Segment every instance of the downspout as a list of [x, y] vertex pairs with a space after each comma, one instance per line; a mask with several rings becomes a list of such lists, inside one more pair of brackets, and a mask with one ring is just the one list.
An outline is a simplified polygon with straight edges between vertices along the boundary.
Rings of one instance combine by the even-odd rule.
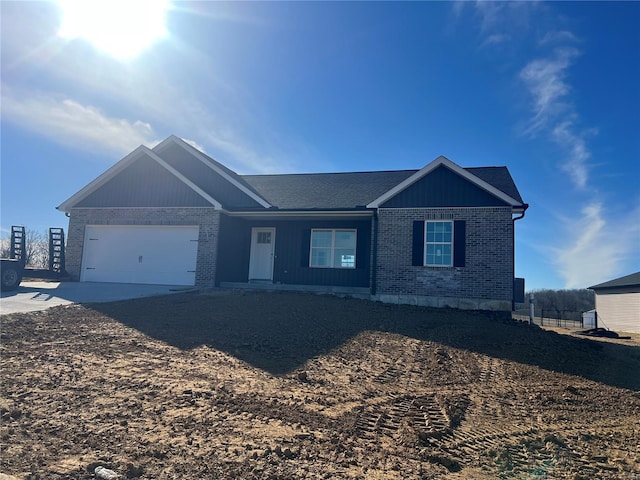
[[377, 256], [378, 234], [378, 212], [376, 208], [373, 213], [373, 224], [372, 247], [372, 261], [371, 286], [370, 291], [372, 296], [376, 295], [377, 289]]
[[515, 311], [515, 249], [515, 222], [524, 218], [527, 210], [530, 204], [523, 203], [522, 205], [523, 209], [522, 213], [519, 217], [512, 218], [512, 312]]

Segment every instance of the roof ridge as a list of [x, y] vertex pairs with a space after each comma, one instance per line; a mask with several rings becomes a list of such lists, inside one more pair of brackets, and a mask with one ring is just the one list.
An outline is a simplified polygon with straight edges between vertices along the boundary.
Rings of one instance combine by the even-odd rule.
[[[420, 169], [414, 168], [412, 169], [397, 169], [357, 171], [335, 172], [302, 172], [280, 173], [266, 173], [244, 174], [235, 174], [241, 177], [251, 177], [282, 176], [308, 176], [331, 175], [360, 174], [396, 173], [411, 172], [416, 172]], [[465, 170], [480, 169], [508, 169], [507, 165], [496, 165], [492, 166], [460, 167]]]
[[505, 165], [492, 165], [488, 166], [483, 166], [465, 167], [461, 167], [466, 170], [473, 169], [478, 169], [497, 168], [509, 168]]
[[368, 174], [391, 173], [415, 172], [419, 169], [402, 169], [400, 170], [382, 170], [360, 171], [338, 172], [315, 172], [303, 173], [299, 172], [289, 173], [278, 173], [256, 174], [240, 174], [241, 177], [252, 177], [279, 176], [300, 176], [333, 175], [356, 174]]

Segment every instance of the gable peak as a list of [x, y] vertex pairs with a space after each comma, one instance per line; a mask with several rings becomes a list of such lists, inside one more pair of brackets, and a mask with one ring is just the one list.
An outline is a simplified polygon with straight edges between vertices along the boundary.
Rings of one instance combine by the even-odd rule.
[[480, 178], [449, 159], [442, 154], [403, 181], [367, 205], [368, 208], [377, 208], [385, 202], [407, 188], [439, 167], [444, 166], [456, 174], [500, 199], [512, 206], [517, 206], [521, 203]]

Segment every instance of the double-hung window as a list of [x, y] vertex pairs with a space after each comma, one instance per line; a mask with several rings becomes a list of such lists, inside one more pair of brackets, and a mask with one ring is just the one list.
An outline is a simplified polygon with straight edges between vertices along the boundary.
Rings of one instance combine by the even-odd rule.
[[440, 267], [464, 267], [466, 263], [466, 220], [414, 220], [413, 225], [411, 266]]
[[438, 266], [449, 267], [453, 265], [453, 221], [426, 221], [425, 228], [425, 243], [424, 258], [426, 266]]
[[310, 266], [320, 268], [356, 268], [356, 230], [336, 229], [313, 229], [311, 233]]

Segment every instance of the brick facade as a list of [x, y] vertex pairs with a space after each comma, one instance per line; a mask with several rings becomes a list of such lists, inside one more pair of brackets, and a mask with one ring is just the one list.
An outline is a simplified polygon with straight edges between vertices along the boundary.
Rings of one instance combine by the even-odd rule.
[[74, 208], [71, 212], [67, 235], [66, 258], [66, 270], [75, 281], [80, 279], [82, 255], [84, 244], [86, 225], [152, 225], [156, 226], [167, 225], [196, 225], [200, 226], [196, 273], [196, 285], [203, 286], [211, 286], [215, 284], [220, 220], [220, 211], [207, 207], [195, 207], [191, 208]]
[[[513, 224], [511, 207], [470, 207], [461, 208], [380, 208], [378, 214], [379, 223], [378, 228], [376, 282], [376, 299], [386, 302], [418, 304], [428, 306], [491, 310], [510, 310], [513, 288]], [[414, 221], [426, 220], [462, 220], [466, 222], [466, 261], [464, 267], [429, 267], [412, 265], [412, 226]]]
[[[468, 309], [497, 310], [510, 310], [513, 290], [513, 227], [511, 207], [471, 207], [464, 208], [380, 208], [378, 212], [377, 253], [375, 263], [375, 299], [385, 302]], [[206, 207], [187, 208], [77, 208], [72, 210], [67, 235], [66, 262], [67, 271], [73, 279], [79, 280], [86, 225], [196, 225], [200, 226], [196, 273], [196, 286], [211, 286], [215, 284], [221, 211]], [[413, 222], [426, 220], [464, 220], [466, 224], [465, 252], [466, 260], [464, 267], [429, 267], [412, 265]]]

